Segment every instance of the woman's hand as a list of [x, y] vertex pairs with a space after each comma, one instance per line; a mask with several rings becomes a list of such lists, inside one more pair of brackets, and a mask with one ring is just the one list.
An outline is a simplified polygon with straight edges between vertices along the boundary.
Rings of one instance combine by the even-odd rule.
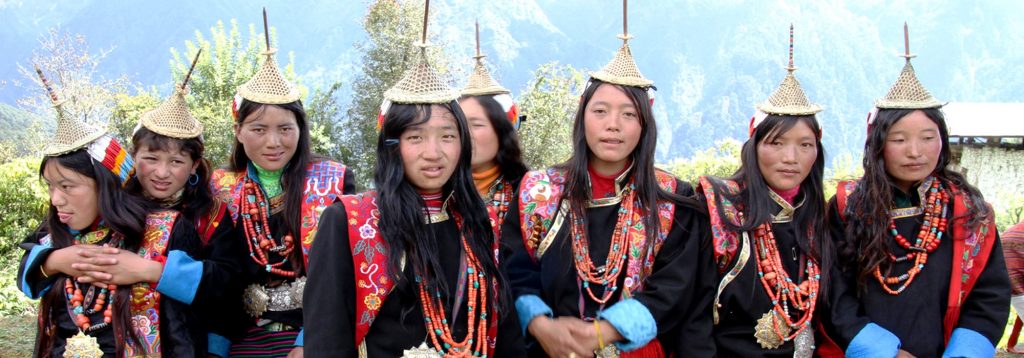
[[72, 268], [85, 273], [78, 278], [81, 283], [126, 285], [141, 282], [158, 282], [163, 272], [163, 263], [146, 259], [132, 252], [121, 249], [106, 247], [100, 247], [96, 250], [92, 250], [87, 254], [88, 260], [72, 264]]
[[291, 350], [287, 356], [287, 358], [301, 358], [304, 356], [303, 347], [296, 347]]
[[593, 358], [593, 350], [589, 350], [585, 347], [581, 346], [572, 333], [573, 325], [578, 321], [582, 323], [583, 321], [575, 318], [567, 317], [561, 317], [554, 320], [546, 316], [541, 315], [533, 319], [528, 326], [529, 333], [538, 340], [544, 350], [550, 357], [563, 358], [573, 357], [578, 358]]
[[41, 268], [46, 276], [51, 276], [61, 273], [74, 277], [81, 276], [85, 274], [82, 270], [77, 269], [72, 266], [76, 263], [87, 262], [94, 258], [93, 252], [101, 247], [93, 245], [80, 244], [66, 247], [53, 251], [42, 265]]

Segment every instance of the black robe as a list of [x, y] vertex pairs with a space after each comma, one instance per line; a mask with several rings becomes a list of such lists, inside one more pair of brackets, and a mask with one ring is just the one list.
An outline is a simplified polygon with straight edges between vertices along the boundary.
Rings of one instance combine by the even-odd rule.
[[[952, 197], [947, 215], [948, 225], [939, 247], [929, 255], [927, 263], [911, 284], [900, 295], [892, 295], [883, 290], [880, 283], [873, 277], [867, 279], [866, 290], [859, 290], [856, 278], [859, 268], [855, 268], [856, 262], [846, 262], [833, 281], [831, 295], [837, 295], [836, 302], [823, 318], [830, 335], [843, 351], [866, 324], [874, 323], [899, 337], [902, 349], [918, 357], [940, 357], [945, 349], [943, 321], [947, 306], [953, 253]], [[962, 307], [957, 326], [973, 330], [988, 338], [993, 345], [997, 344], [1004, 330], [1008, 315], [1010, 286], [1000, 242], [997, 235], [988, 262]], [[838, 246], [842, 248], [849, 239], [844, 232], [845, 224], [838, 215], [836, 199], [829, 202], [830, 231]], [[897, 231], [912, 242], [917, 237], [924, 215], [920, 214], [915, 216], [895, 219]], [[917, 193], [909, 194], [893, 189], [894, 197], [917, 206], [921, 201]], [[899, 257], [909, 252], [893, 239], [887, 241], [891, 252]], [[890, 276], [907, 272], [913, 261], [894, 264]]]
[[[342, 203], [337, 202], [323, 212], [310, 257], [309, 274], [304, 295], [304, 312], [306, 323], [304, 342], [304, 354], [308, 357], [357, 357], [358, 345], [355, 341], [356, 317], [356, 302], [355, 275], [348, 231], [348, 216]], [[403, 350], [416, 347], [428, 339], [417, 285], [411, 265], [406, 265], [401, 282], [386, 296], [365, 338], [368, 357], [400, 357]], [[454, 296], [460, 269], [460, 257], [463, 249], [454, 219], [427, 225], [437, 242], [437, 252], [448, 287], [447, 297]], [[496, 346], [490, 357], [520, 357], [525, 355], [518, 321], [512, 302], [506, 302], [507, 311], [498, 313], [499, 319]], [[453, 337], [457, 340], [464, 339], [466, 331], [468, 289], [457, 319], [451, 327]], [[451, 319], [451, 306], [446, 309]]]
[[[24, 240], [20, 246], [27, 251], [20, 263], [17, 285], [26, 282], [34, 294], [49, 290], [42, 295], [52, 297], [52, 303], [49, 315], [58, 328], [50, 356], [55, 358], [62, 357], [66, 340], [79, 332], [79, 328], [67, 309], [67, 302], [63, 286], [66, 275], [55, 274], [45, 278], [41, 275], [40, 267], [56, 249], [50, 248], [42, 248], [30, 263], [28, 260], [29, 252], [39, 244], [42, 234], [34, 234]], [[167, 357], [206, 357], [206, 334], [195, 312], [186, 304], [173, 299], [164, 294], [160, 297], [160, 327], [161, 353]], [[178, 250], [192, 256], [198, 256], [201, 242], [192, 223], [179, 217], [175, 222], [168, 243], [167, 252]], [[114, 357], [116, 349], [113, 328], [110, 327], [88, 334], [97, 338], [105, 357]], [[103, 311], [89, 315], [91, 322], [103, 322]], [[34, 352], [33, 356], [39, 356], [40, 352]], [[38, 340], [40, 332], [36, 332]], [[126, 285], [119, 288], [124, 290]]]
[[[646, 278], [644, 289], [632, 294], [653, 316], [657, 325], [657, 338], [667, 353], [682, 357], [709, 357], [715, 354], [714, 342], [710, 338], [713, 324], [711, 307], [716, 285], [710, 232], [707, 215], [681, 205], [676, 205], [672, 228], [655, 260], [652, 274]], [[526, 248], [521, 235], [518, 194], [502, 226], [502, 242], [510, 256], [503, 262], [513, 288], [513, 296], [538, 295], [552, 310], [554, 316], [580, 317], [579, 301], [581, 296], [573, 259], [569, 222], [565, 221], [547, 251], [539, 261], [534, 260]], [[606, 262], [612, 234], [618, 215], [619, 204], [586, 209], [588, 227], [589, 251], [593, 262]], [[545, 353], [535, 339], [527, 333], [526, 338], [530, 357], [545, 357]], [[584, 292], [585, 299], [583, 315], [589, 318], [596, 317], [599, 306]], [[689, 184], [677, 180], [677, 194], [688, 197], [694, 197], [693, 189]], [[623, 271], [619, 278], [620, 292], [613, 295], [604, 308], [610, 307], [621, 298], [621, 290], [626, 275]], [[595, 287], [595, 294], [600, 294], [600, 289]]]
[[[794, 341], [789, 341], [775, 349], [762, 348], [754, 336], [757, 321], [766, 313], [772, 310], [774, 306], [758, 275], [753, 236], [751, 232], [749, 242], [751, 251], [750, 257], [742, 270], [726, 287], [719, 297], [719, 322], [714, 328], [714, 339], [717, 346], [717, 357], [792, 357], [794, 353]], [[787, 273], [795, 282], [801, 282], [805, 277], [801, 261], [806, 262], [806, 258], [797, 241], [798, 234], [797, 225], [793, 222], [771, 224], [781, 261]], [[736, 256], [730, 264], [730, 268], [735, 264]], [[820, 301], [815, 310], [820, 310]]]
[[[236, 223], [226, 209], [208, 244], [204, 249], [203, 262], [203, 277], [194, 302], [203, 302], [201, 310], [210, 318], [208, 324], [210, 332], [216, 334], [236, 343], [245, 336], [248, 330], [256, 326], [258, 319], [248, 314], [243, 299], [244, 289], [253, 284], [267, 285], [273, 282], [274, 285], [293, 282], [295, 278], [287, 278], [271, 274], [252, 258], [241, 218]], [[267, 311], [259, 318], [281, 323], [299, 329], [303, 327], [303, 314], [301, 308], [284, 311]], [[274, 237], [283, 237], [288, 231], [285, 219], [285, 213], [283, 209], [279, 212], [270, 212], [269, 224]], [[348, 167], [344, 173], [343, 193], [348, 194], [354, 191], [354, 176]], [[302, 266], [302, 262], [290, 260], [279, 268], [283, 270], [292, 270], [298, 265], [299, 278], [309, 271]], [[293, 256], [302, 259], [298, 233], [291, 233], [296, 238]], [[276, 253], [268, 253], [268, 261], [277, 262], [283, 258]]]

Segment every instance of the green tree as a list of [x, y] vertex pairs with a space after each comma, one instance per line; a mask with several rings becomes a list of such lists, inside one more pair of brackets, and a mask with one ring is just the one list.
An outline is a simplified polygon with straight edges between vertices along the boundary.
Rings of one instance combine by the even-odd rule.
[[533, 78], [528, 84], [520, 99], [519, 107], [528, 119], [522, 123], [519, 133], [523, 151], [523, 159], [531, 168], [540, 169], [568, 160], [572, 152], [571, 138], [574, 113], [579, 103], [579, 96], [583, 91], [586, 81], [583, 73], [569, 65], [560, 65], [556, 62], [549, 62], [538, 67], [533, 73]]
[[858, 161], [849, 153], [843, 153], [833, 159], [831, 168], [825, 170], [824, 179], [824, 196], [827, 200], [833, 197], [836, 191], [838, 183], [845, 180], [857, 179], [863, 176], [863, 165]]
[[742, 143], [732, 139], [728, 139], [717, 142], [715, 147], [700, 151], [688, 159], [677, 160], [666, 165], [663, 169], [675, 175], [682, 180], [694, 183], [702, 176], [730, 177], [740, 168], [740, 156]]
[[125, 145], [129, 147], [133, 132], [137, 125], [142, 114], [153, 109], [160, 104], [160, 99], [155, 89], [148, 92], [141, 90], [134, 96], [126, 94], [117, 94], [115, 98], [117, 102], [111, 114], [109, 130], [122, 140]]
[[[384, 91], [394, 85], [401, 77], [405, 70], [414, 64], [418, 59], [420, 48], [413, 45], [421, 38], [423, 9], [420, 3], [383, 0], [371, 3], [363, 20], [363, 24], [369, 39], [355, 45], [363, 53], [361, 70], [353, 81], [353, 96], [344, 117], [337, 123], [337, 127], [346, 129], [338, 134], [338, 158], [356, 172], [357, 185], [363, 188], [370, 188], [376, 159], [377, 130], [376, 125]], [[441, 46], [430, 46], [428, 50], [428, 56], [433, 66], [445, 74], [447, 61]]]
[[340, 110], [335, 94], [342, 88], [341, 82], [335, 82], [325, 89], [317, 88], [310, 97], [309, 103], [306, 107], [311, 136], [311, 148], [314, 152], [336, 159], [340, 157], [338, 138], [342, 131], [335, 122]]

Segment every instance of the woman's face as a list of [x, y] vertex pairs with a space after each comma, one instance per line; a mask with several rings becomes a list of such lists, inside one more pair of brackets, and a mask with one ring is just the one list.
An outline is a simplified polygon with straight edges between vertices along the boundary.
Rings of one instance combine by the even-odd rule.
[[51, 205], [55, 208], [59, 221], [65, 224], [72, 230], [85, 230], [98, 221], [100, 215], [97, 185], [94, 180], [63, 166], [56, 160], [49, 160], [46, 165], [43, 174], [44, 180], [47, 185]]
[[456, 119], [448, 109], [439, 105], [431, 105], [431, 113], [427, 122], [407, 128], [399, 137], [399, 147], [406, 179], [421, 193], [433, 193], [440, 192], [444, 185], [451, 177], [459, 162], [461, 150], [461, 141]]
[[588, 159], [594, 170], [603, 175], [609, 175], [622, 171], [629, 161], [631, 155], [638, 145], [642, 131], [642, 124], [636, 107], [625, 91], [617, 86], [608, 84], [601, 84], [590, 99], [585, 105], [584, 112], [584, 131], [587, 143], [592, 155]]
[[487, 170], [494, 167], [497, 163], [496, 159], [499, 148], [499, 141], [495, 130], [490, 121], [484, 108], [475, 96], [460, 100], [459, 104], [466, 116], [472, 138], [473, 147], [472, 150], [472, 171], [477, 172]]
[[135, 174], [144, 191], [149, 197], [160, 200], [170, 198], [183, 189], [191, 175], [195, 173], [199, 163], [193, 160], [189, 154], [181, 149], [177, 144], [172, 144], [165, 150], [156, 150], [144, 145], [134, 152], [135, 164]]
[[758, 169], [769, 187], [779, 191], [785, 191], [798, 188], [809, 174], [817, 158], [818, 151], [815, 132], [801, 119], [792, 128], [774, 138], [770, 135], [765, 136], [757, 145]]
[[290, 111], [274, 105], [264, 105], [259, 109], [255, 110], [234, 127], [237, 140], [241, 143], [248, 158], [259, 167], [269, 171], [282, 170], [295, 154], [300, 136], [300, 131], [295, 114]]
[[934, 172], [937, 167], [942, 148], [941, 134], [937, 125], [922, 111], [918, 110], [910, 113], [896, 121], [886, 134], [883, 153], [886, 171], [900, 189], [907, 191], [914, 184], [922, 181]]

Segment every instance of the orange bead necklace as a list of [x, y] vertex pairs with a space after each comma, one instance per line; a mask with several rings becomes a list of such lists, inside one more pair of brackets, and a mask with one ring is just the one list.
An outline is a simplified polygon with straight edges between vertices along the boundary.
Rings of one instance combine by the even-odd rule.
[[912, 244], [898, 232], [893, 217], [889, 221], [889, 229], [894, 238], [900, 246], [911, 252], [900, 257], [890, 254], [890, 263], [898, 263], [913, 260], [913, 265], [906, 273], [896, 276], [882, 275], [880, 266], [875, 268], [874, 275], [886, 292], [892, 295], [898, 295], [904, 291], [921, 271], [927, 262], [929, 254], [939, 247], [948, 222], [946, 218], [949, 200], [949, 195], [945, 190], [940, 180], [934, 178], [927, 195], [923, 221], [915, 242]]
[[[288, 257], [294, 248], [294, 240], [291, 234], [286, 234], [280, 242], [272, 236], [269, 222], [268, 203], [258, 185], [246, 176], [243, 186], [243, 195], [240, 212], [244, 230], [246, 236], [251, 258], [268, 272], [272, 274], [284, 277], [293, 278], [297, 276], [297, 270], [287, 270], [279, 268], [288, 262]], [[273, 252], [282, 258], [276, 262], [271, 262], [269, 256]]]

